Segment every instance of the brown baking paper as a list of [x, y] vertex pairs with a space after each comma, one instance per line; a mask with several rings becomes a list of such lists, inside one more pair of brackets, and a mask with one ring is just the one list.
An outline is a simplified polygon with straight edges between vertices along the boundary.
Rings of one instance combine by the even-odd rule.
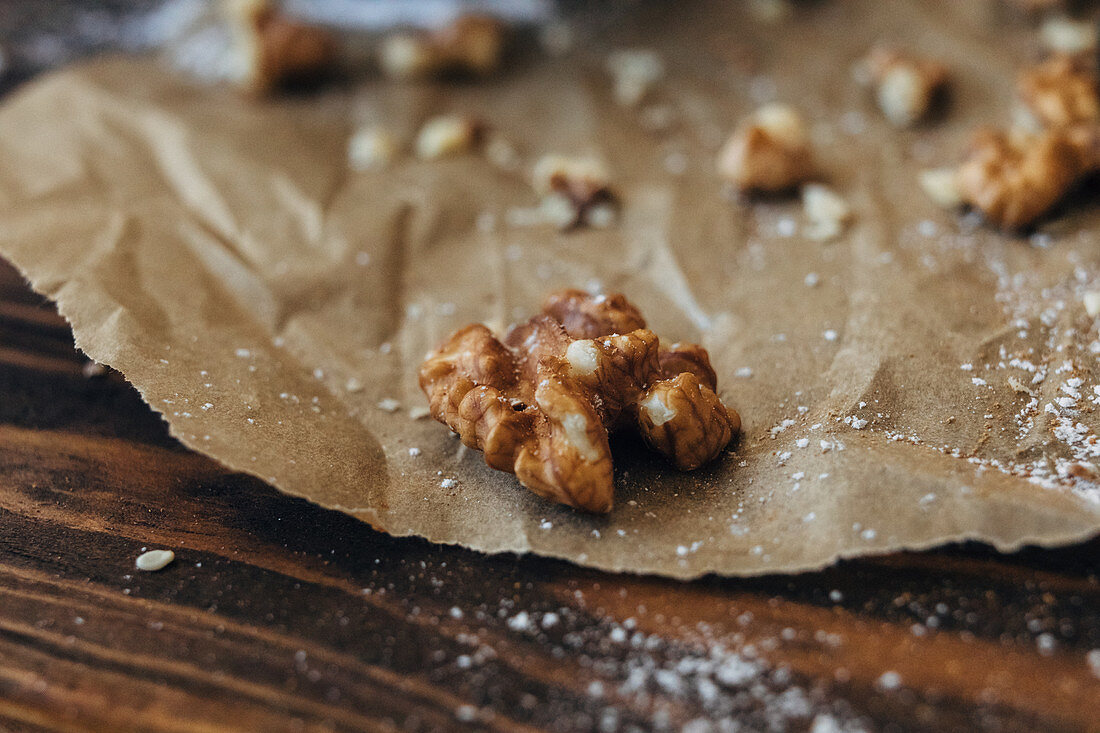
[[[690, 577], [706, 573], [747, 574], [815, 568], [839, 558], [974, 537], [1004, 548], [1075, 541], [1100, 529], [1100, 491], [1072, 463], [1091, 460], [1096, 427], [1097, 328], [1082, 306], [1083, 293], [1098, 288], [1098, 208], [1078, 196], [1030, 238], [1001, 236], [975, 221], [935, 209], [917, 187], [917, 170], [955, 159], [973, 125], [1008, 119], [1014, 70], [1034, 53], [1032, 30], [984, 13], [985, 3], [860, 3], [812, 4], [787, 23], [761, 26], [731, 2], [637, 11], [564, 60], [525, 55], [500, 79], [475, 84], [401, 85], [372, 80], [310, 97], [251, 102], [225, 89], [200, 87], [146, 59], [106, 60], [54, 74], [19, 91], [0, 109], [0, 249], [71, 322], [80, 349], [125, 374], [184, 444], [292, 494], [360, 518], [384, 531], [491, 551], [534, 552], [600, 568]], [[664, 338], [699, 341], [710, 350], [724, 399], [744, 416], [745, 436], [713, 464], [693, 473], [679, 473], [629, 439], [616, 440], [617, 504], [608, 517], [586, 515], [544, 502], [461, 446], [442, 425], [408, 415], [426, 404], [415, 379], [422, 355], [455, 328], [475, 320], [501, 324], [527, 317], [548, 291], [571, 285], [625, 292]], [[518, 147], [526, 168], [543, 152], [591, 153], [607, 160], [624, 203], [620, 223], [608, 229], [565, 232], [520, 221], [536, 200], [522, 171], [508, 172], [479, 154], [425, 162], [406, 155], [385, 171], [353, 172], [346, 165], [347, 136], [361, 122], [380, 122], [408, 138], [428, 115], [451, 111], [476, 114]], [[807, 239], [798, 199], [733, 202], [712, 171], [715, 152], [740, 115], [771, 99], [794, 102], [810, 119], [823, 177], [853, 205], [854, 222], [832, 243]], [[952, 67], [954, 99], [941, 120], [907, 132], [888, 128], [848, 69], [874, 41], [897, 38]], [[608, 49], [630, 44], [659, 51], [668, 74], [640, 110], [615, 106], [602, 65]]]

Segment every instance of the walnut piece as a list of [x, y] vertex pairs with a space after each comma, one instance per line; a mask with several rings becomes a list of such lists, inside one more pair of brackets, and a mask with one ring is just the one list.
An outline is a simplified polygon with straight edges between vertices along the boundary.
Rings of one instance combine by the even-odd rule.
[[522, 484], [540, 496], [587, 511], [607, 513], [613, 506], [613, 474], [608, 434], [631, 426], [653, 448], [682, 470], [692, 470], [716, 457], [740, 429], [740, 416], [722, 403], [715, 392], [716, 376], [702, 347], [682, 343], [663, 348], [636, 308], [621, 295], [595, 296], [574, 289], [551, 294], [539, 315], [513, 328], [499, 341], [485, 325], [476, 324], [459, 330], [425, 360], [419, 370], [420, 385], [428, 397], [432, 416], [450, 427], [470, 447], [482, 450], [489, 467], [514, 473]]
[[909, 55], [894, 49], [879, 47], [872, 50], [864, 61], [868, 79], [874, 87], [877, 103], [887, 120], [896, 127], [907, 127], [916, 123], [926, 116], [937, 95], [943, 92], [948, 82], [948, 72], [945, 66], [937, 62]]
[[777, 193], [791, 189], [808, 179], [814, 173], [808, 133], [800, 116], [794, 109], [784, 105], [773, 104], [759, 108], [739, 125], [720, 151], [717, 162], [717, 171], [741, 192]]
[[541, 209], [546, 218], [564, 230], [585, 224], [601, 228], [612, 224], [616, 217], [616, 198], [609, 184], [610, 175], [602, 162], [592, 158], [573, 158], [557, 155], [545, 155], [536, 162], [532, 172], [532, 187], [542, 198]]
[[453, 114], [433, 118], [424, 123], [418, 133], [414, 146], [417, 157], [428, 160], [465, 153], [478, 146], [484, 136], [485, 126], [478, 120], [460, 115]]
[[506, 40], [506, 27], [493, 17], [470, 14], [459, 17], [446, 27], [432, 33], [394, 34], [385, 39], [380, 50], [379, 61], [384, 72], [391, 77], [406, 79], [436, 77], [449, 74], [487, 75], [499, 67]]
[[348, 150], [348, 162], [352, 169], [360, 171], [373, 170], [384, 168], [389, 164], [399, 151], [400, 143], [386, 128], [377, 125], [360, 127], [349, 139]]
[[852, 215], [851, 207], [843, 197], [824, 184], [810, 183], [802, 187], [801, 194], [804, 214], [808, 222], [804, 232], [807, 237], [816, 241], [827, 241], [835, 238], [841, 234]]
[[1029, 225], [1052, 208], [1088, 170], [1084, 155], [1063, 130], [1050, 130], [1034, 134], [1018, 131], [980, 130], [973, 140], [969, 155], [955, 173], [955, 184], [963, 202], [980, 210], [988, 220], [1007, 230], [1018, 230]]
[[1090, 317], [1094, 317], [1100, 316], [1100, 291], [1092, 290], [1084, 293], [1082, 301], [1087, 313]]
[[1020, 98], [1042, 126], [1062, 127], [1080, 124], [1100, 124], [1100, 81], [1095, 70], [1086, 60], [1065, 55], [1056, 55], [1044, 62], [1023, 72], [1018, 78], [1017, 89]]
[[918, 177], [919, 184], [927, 196], [938, 206], [945, 209], [951, 209], [961, 206], [965, 203], [963, 199], [956, 180], [957, 169], [950, 167], [922, 170]]
[[338, 49], [334, 36], [327, 30], [291, 19], [281, 14], [269, 0], [230, 0], [225, 6], [235, 37], [235, 51], [237, 55], [237, 74], [240, 85], [254, 94], [267, 94], [281, 87], [314, 83], [330, 75], [337, 67]]
[[1026, 107], [1016, 127], [1007, 132], [979, 130], [963, 163], [953, 172], [944, 169], [922, 173], [921, 185], [932, 198], [946, 207], [960, 202], [980, 210], [988, 220], [1007, 230], [1018, 230], [1028, 226], [1045, 214], [1084, 177], [1100, 170], [1100, 91], [1097, 73], [1085, 58], [1057, 55], [1022, 73], [1018, 79], [1017, 90]]
[[1076, 20], [1064, 15], [1055, 15], [1044, 20], [1040, 28], [1040, 39], [1048, 51], [1059, 53], [1076, 54], [1094, 52], [1097, 47], [1097, 27], [1094, 22], [1087, 20]]
[[612, 53], [608, 56], [606, 67], [613, 80], [613, 96], [618, 104], [625, 107], [633, 107], [642, 102], [656, 84], [664, 77], [665, 71], [664, 62], [656, 52], [646, 49], [624, 49]]

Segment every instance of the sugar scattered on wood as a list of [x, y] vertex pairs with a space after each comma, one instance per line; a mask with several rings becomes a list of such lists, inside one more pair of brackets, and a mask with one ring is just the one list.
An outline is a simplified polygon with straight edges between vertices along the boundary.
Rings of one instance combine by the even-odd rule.
[[172, 562], [175, 558], [174, 552], [170, 550], [152, 550], [143, 553], [136, 558], [135, 564], [138, 570], [150, 572], [161, 570]]
[[876, 681], [876, 686], [883, 690], [891, 691], [899, 688], [902, 682], [900, 674], [894, 671], [886, 671]]

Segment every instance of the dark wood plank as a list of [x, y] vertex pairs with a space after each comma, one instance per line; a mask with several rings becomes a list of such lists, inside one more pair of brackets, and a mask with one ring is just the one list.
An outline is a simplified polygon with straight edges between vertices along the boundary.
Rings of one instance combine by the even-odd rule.
[[[961, 730], [1080, 731], [1100, 729], [1100, 678], [1086, 656], [1100, 646], [1100, 542], [1003, 556], [977, 545], [847, 562], [819, 573], [740, 580], [712, 578], [693, 583], [599, 573], [540, 558], [492, 556], [383, 535], [349, 517], [282, 495], [253, 478], [232, 473], [174, 443], [158, 419], [118, 375], [87, 377], [67, 329], [6, 265], [0, 268], [0, 730], [537, 730], [720, 730], [721, 721], [735, 721], [744, 730]], [[139, 573], [132, 563], [143, 547], [171, 547], [178, 560], [160, 573]]]

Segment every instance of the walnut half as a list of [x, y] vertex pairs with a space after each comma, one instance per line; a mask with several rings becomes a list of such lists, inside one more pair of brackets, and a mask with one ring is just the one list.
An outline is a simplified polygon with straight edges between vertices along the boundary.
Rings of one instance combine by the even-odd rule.
[[466, 445], [483, 451], [488, 466], [515, 474], [522, 484], [540, 496], [587, 511], [608, 512], [613, 506], [613, 472], [608, 436], [614, 430], [632, 428], [653, 448], [682, 470], [691, 470], [716, 457], [740, 429], [740, 416], [721, 402], [715, 391], [715, 375], [705, 351], [698, 346], [675, 344], [665, 349], [637, 311], [622, 295], [596, 296], [571, 289], [549, 296], [540, 314], [513, 328], [500, 341], [483, 325], [470, 325], [454, 334], [422, 363], [419, 373], [421, 387], [428, 396], [432, 416], [450, 427]]

